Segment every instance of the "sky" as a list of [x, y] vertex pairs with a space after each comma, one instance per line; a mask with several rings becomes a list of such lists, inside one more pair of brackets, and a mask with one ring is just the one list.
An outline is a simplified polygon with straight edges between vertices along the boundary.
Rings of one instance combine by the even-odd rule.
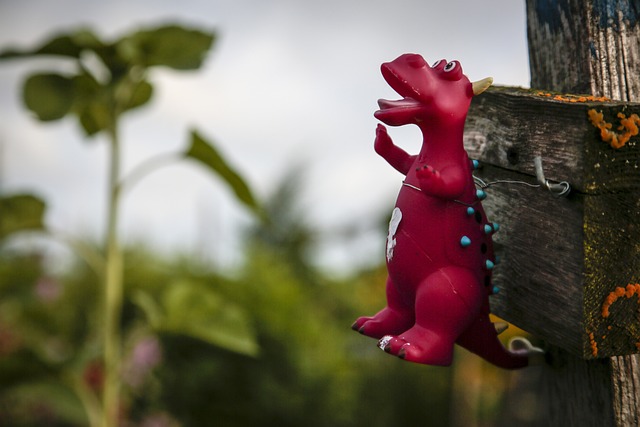
[[[218, 37], [202, 68], [192, 73], [155, 69], [150, 77], [156, 88], [152, 103], [126, 116], [122, 127], [124, 175], [148, 157], [184, 149], [191, 128], [213, 141], [262, 199], [294, 165], [301, 168], [301, 207], [309, 223], [323, 232], [317, 264], [338, 270], [381, 262], [385, 245], [378, 233], [367, 232], [386, 211], [391, 211], [402, 177], [372, 151], [378, 98], [398, 98], [380, 76], [379, 65], [407, 52], [421, 53], [429, 63], [442, 58], [459, 60], [472, 82], [491, 75], [497, 85], [529, 86], [524, 1], [503, 0], [469, 1], [393, 0], [326, 0], [314, 2], [303, 0], [0, 0], [0, 49], [11, 47], [32, 48], [55, 34], [86, 26], [109, 40], [141, 28], [173, 23], [216, 32]], [[84, 139], [74, 118], [41, 124], [23, 106], [20, 96], [22, 80], [31, 72], [60, 66], [53, 60], [20, 60], [0, 62], [0, 193], [32, 192], [48, 201], [47, 225], [78, 237], [101, 238], [105, 226], [106, 145], [103, 137]], [[227, 189], [199, 167], [185, 161], [155, 172], [134, 186], [123, 200], [121, 234], [126, 241], [145, 241], [167, 251], [194, 251], [213, 263], [228, 265], [238, 261], [240, 229], [251, 223], [250, 216], [233, 198]], [[416, 128], [396, 128], [389, 130], [396, 143], [411, 153], [419, 150], [420, 136]], [[336, 239], [333, 231], [356, 224], [364, 231], [350, 239]]]

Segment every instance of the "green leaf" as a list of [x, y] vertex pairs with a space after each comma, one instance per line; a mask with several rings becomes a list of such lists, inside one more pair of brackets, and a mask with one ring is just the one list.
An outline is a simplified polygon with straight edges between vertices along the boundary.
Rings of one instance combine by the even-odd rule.
[[0, 59], [6, 59], [46, 55], [53, 55], [79, 58], [81, 53], [85, 49], [99, 49], [104, 45], [89, 29], [81, 29], [72, 33], [59, 35], [52, 38], [36, 49], [28, 50], [8, 49], [0, 53]]
[[0, 197], [0, 240], [11, 234], [19, 231], [32, 230], [40, 230], [44, 229], [44, 223], [45, 203], [40, 199], [32, 195], [26, 194], [19, 194], [6, 197]]
[[206, 53], [211, 47], [214, 40], [215, 34], [189, 29], [174, 24], [153, 29], [140, 31], [124, 38], [117, 43], [118, 53], [129, 62], [142, 65], [146, 67], [159, 65], [181, 70], [190, 70], [199, 68], [202, 64]]
[[260, 213], [261, 211], [249, 187], [245, 181], [228, 163], [214, 147], [195, 131], [191, 131], [191, 145], [184, 154], [187, 157], [197, 160], [203, 164], [229, 185], [239, 200], [255, 212]]
[[162, 303], [166, 316], [163, 323], [162, 329], [169, 332], [185, 334], [231, 351], [251, 356], [257, 356], [259, 349], [256, 337], [256, 333], [253, 328], [249, 316], [243, 308], [229, 301], [209, 288], [189, 281], [179, 281], [174, 284], [164, 293]]
[[27, 108], [36, 114], [41, 121], [50, 121], [59, 119], [65, 116], [70, 110], [73, 104], [75, 91], [73, 78], [68, 77], [57, 74], [35, 74], [27, 78], [23, 88], [23, 99]]
[[78, 109], [91, 102], [98, 96], [102, 89], [101, 84], [90, 74], [86, 72], [82, 72], [82, 73], [73, 77], [75, 94], [75, 103], [74, 108]]
[[107, 105], [97, 101], [91, 103], [83, 108], [80, 112], [78, 112], [80, 123], [87, 136], [91, 136], [107, 128], [110, 122], [110, 113]]
[[108, 89], [95, 80], [89, 73], [83, 73], [74, 77], [74, 84], [75, 96], [74, 103], [72, 108], [78, 117], [79, 121], [87, 136], [93, 135], [107, 128], [110, 124], [111, 116], [109, 105]]
[[142, 80], [143, 81], [136, 82], [131, 89], [131, 91], [128, 102], [124, 109], [128, 110], [136, 108], [145, 104], [150, 100], [153, 92], [153, 87], [148, 81]]

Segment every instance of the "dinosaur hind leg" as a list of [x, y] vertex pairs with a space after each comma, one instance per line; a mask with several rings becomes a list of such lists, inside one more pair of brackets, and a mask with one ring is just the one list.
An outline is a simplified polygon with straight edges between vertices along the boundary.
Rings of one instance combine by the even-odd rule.
[[452, 361], [454, 344], [458, 337], [469, 325], [478, 314], [481, 304], [482, 290], [473, 274], [468, 269], [457, 267], [450, 267], [440, 270], [431, 275], [420, 284], [416, 296], [415, 308], [416, 314], [416, 323], [408, 330], [394, 337], [385, 337], [380, 344], [385, 350], [406, 360], [424, 364], [446, 366], [450, 365]]
[[412, 305], [407, 304], [398, 292], [391, 278], [388, 278], [386, 287], [387, 301], [387, 306], [379, 312], [374, 317], [361, 317], [356, 320], [352, 326], [353, 329], [367, 336], [379, 339], [386, 335], [393, 335], [398, 334], [407, 329], [414, 323], [414, 314]]

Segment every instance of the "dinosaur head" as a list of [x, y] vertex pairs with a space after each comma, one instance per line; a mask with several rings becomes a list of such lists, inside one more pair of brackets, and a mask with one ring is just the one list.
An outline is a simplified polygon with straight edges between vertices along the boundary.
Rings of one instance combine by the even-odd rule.
[[379, 110], [374, 113], [375, 117], [386, 124], [392, 126], [398, 126], [409, 124], [437, 123], [444, 125], [465, 119], [472, 97], [481, 93], [491, 85], [493, 79], [489, 78], [473, 83], [463, 74], [461, 64], [457, 61], [438, 60], [431, 67], [419, 54], [403, 54], [395, 60], [382, 64], [381, 69], [383, 76], [389, 85], [403, 98], [395, 101], [382, 99], [378, 101]]

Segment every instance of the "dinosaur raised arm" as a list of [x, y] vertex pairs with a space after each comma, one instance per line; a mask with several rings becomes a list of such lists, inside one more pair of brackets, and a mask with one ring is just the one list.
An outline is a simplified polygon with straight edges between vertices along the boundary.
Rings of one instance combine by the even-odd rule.
[[407, 175], [413, 163], [416, 156], [412, 156], [394, 144], [384, 125], [378, 123], [376, 130], [376, 136], [374, 144], [374, 148], [377, 154], [384, 158], [389, 164], [405, 176]]

